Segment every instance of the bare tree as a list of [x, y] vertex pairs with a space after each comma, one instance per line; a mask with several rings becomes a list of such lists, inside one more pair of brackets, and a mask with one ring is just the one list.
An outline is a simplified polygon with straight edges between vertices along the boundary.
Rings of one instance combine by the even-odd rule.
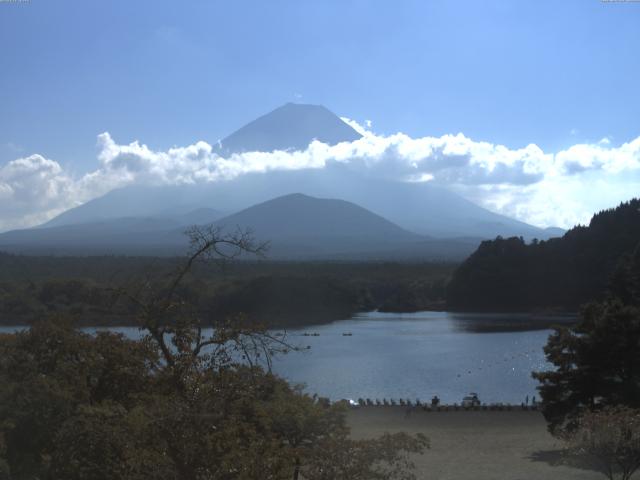
[[[268, 242], [258, 243], [250, 230], [237, 229], [229, 234], [219, 227], [211, 226], [193, 226], [185, 232], [189, 239], [190, 248], [184, 262], [172, 273], [167, 281], [162, 283], [148, 279], [136, 288], [115, 288], [116, 295], [125, 297], [136, 306], [138, 322], [141, 329], [147, 332], [150, 340], [156, 343], [167, 366], [175, 371], [178, 378], [185, 378], [185, 373], [190, 369], [204, 366], [216, 368], [230, 363], [240, 358], [251, 366], [257, 361], [263, 360], [270, 370], [272, 354], [290, 351], [293, 347], [286, 342], [286, 337], [276, 337], [270, 334], [264, 326], [247, 322], [242, 315], [220, 319], [202, 318], [202, 314], [181, 292], [181, 287], [198, 263], [212, 262], [221, 267], [242, 255], [264, 256], [268, 246]], [[214, 327], [209, 335], [204, 335], [202, 329], [207, 326]]]

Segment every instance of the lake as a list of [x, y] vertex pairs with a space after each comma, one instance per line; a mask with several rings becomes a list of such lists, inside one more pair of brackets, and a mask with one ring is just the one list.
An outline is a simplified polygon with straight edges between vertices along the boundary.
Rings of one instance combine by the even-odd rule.
[[[465, 314], [442, 312], [422, 312], [406, 314], [370, 312], [357, 315], [353, 318], [322, 325], [288, 330], [287, 337], [294, 345], [311, 349], [278, 357], [273, 362], [273, 371], [293, 382], [306, 384], [306, 390], [335, 400], [345, 398], [397, 399], [404, 398], [427, 400], [437, 394], [444, 403], [459, 403], [464, 395], [470, 392], [477, 392], [482, 402], [522, 403], [526, 397], [538, 396], [531, 371], [551, 368], [544, 358], [543, 348], [550, 333], [549, 324], [566, 322], [566, 318], [532, 319], [528, 316], [509, 314]], [[140, 337], [137, 328], [123, 327], [113, 329], [133, 338]], [[4, 327], [0, 331], [10, 331], [16, 328]], [[84, 330], [94, 332], [96, 327]], [[318, 333], [307, 337], [305, 333]]]

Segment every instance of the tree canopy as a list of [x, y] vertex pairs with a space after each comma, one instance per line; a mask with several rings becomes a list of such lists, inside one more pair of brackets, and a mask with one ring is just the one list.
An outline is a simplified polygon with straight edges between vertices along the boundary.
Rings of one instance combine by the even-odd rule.
[[302, 474], [306, 479], [343, 478], [413, 478], [409, 454], [422, 452], [427, 445], [426, 438], [400, 434], [372, 440], [351, 440], [343, 408], [307, 395], [269, 372], [270, 355], [291, 352], [292, 346], [252, 323], [244, 323], [241, 317], [216, 319], [212, 335], [204, 335], [199, 310], [193, 309], [180, 287], [193, 265], [213, 252], [218, 257], [233, 257], [235, 250], [260, 252], [247, 235], [223, 236], [216, 230], [193, 235], [193, 252], [161, 290], [147, 283], [134, 290], [116, 289], [113, 294], [126, 297], [137, 306], [138, 325], [147, 334], [137, 342], [114, 332], [83, 333], [65, 318], [47, 319], [17, 333], [0, 335], [0, 474], [9, 479], [172, 479], [190, 480], [295, 479]]
[[632, 253], [622, 257], [611, 277], [607, 297], [604, 301], [588, 303], [582, 310], [580, 321], [572, 328], [559, 328], [549, 338], [545, 351], [548, 361], [554, 365], [554, 371], [534, 372], [533, 376], [541, 382], [539, 388], [543, 402], [543, 412], [549, 423], [551, 431], [555, 433], [573, 429], [578, 419], [585, 411], [599, 409], [609, 406], [625, 406], [640, 409], [640, 248]]
[[583, 411], [610, 405], [624, 405], [640, 409], [640, 309], [636, 306], [622, 304], [619, 300], [614, 299], [603, 303], [593, 303], [584, 308], [580, 322], [575, 327], [558, 329], [551, 335], [545, 348], [547, 359], [556, 369], [548, 371], [536, 372], [532, 375], [541, 382], [539, 388], [542, 399], [542, 409], [553, 433], [573, 428], [578, 417]]
[[611, 277], [631, 257], [640, 258], [640, 198], [620, 204], [617, 208], [603, 211], [594, 215], [588, 226], [578, 226], [570, 230], [561, 238], [526, 243], [522, 238], [497, 239], [483, 242], [476, 251], [455, 271], [447, 290], [447, 302], [450, 307], [458, 309], [517, 311], [537, 309], [557, 309], [577, 311], [579, 306], [587, 302], [605, 298]]

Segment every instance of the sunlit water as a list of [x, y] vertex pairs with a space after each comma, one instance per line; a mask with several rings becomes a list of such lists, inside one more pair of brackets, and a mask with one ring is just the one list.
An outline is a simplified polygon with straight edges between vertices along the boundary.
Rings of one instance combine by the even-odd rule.
[[[437, 394], [446, 403], [460, 402], [463, 396], [469, 392], [477, 392], [483, 402], [521, 403], [528, 397], [537, 396], [536, 383], [531, 377], [531, 372], [551, 368], [544, 359], [543, 347], [551, 330], [501, 331], [495, 330], [510, 330], [525, 321], [523, 317], [512, 315], [499, 315], [453, 314], [445, 312], [421, 312], [409, 314], [385, 314], [374, 312], [357, 315], [353, 318], [324, 325], [288, 330], [287, 340], [300, 347], [310, 346], [311, 349], [278, 357], [273, 362], [274, 371], [292, 382], [305, 384], [307, 391], [335, 399], [349, 398], [394, 399], [405, 398], [426, 400]], [[138, 338], [140, 334], [137, 328], [113, 328], [131, 338]], [[4, 327], [0, 331], [10, 331], [16, 328]], [[307, 336], [303, 333], [318, 333], [318, 336]], [[84, 330], [94, 332], [95, 327]]]

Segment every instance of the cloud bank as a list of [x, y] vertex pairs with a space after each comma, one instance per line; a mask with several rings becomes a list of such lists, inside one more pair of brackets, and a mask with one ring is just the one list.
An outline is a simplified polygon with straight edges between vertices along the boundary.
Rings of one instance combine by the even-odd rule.
[[547, 153], [533, 143], [518, 149], [470, 139], [463, 134], [416, 138], [401, 133], [385, 136], [369, 131], [370, 121], [364, 126], [344, 117], [346, 122], [363, 135], [361, 139], [332, 146], [313, 141], [305, 151], [249, 152], [221, 158], [210, 143], [201, 141], [189, 146], [156, 151], [137, 141], [126, 145], [117, 144], [107, 132], [98, 135], [99, 154], [96, 169], [82, 176], [73, 176], [56, 161], [37, 154], [13, 160], [0, 168], [0, 230], [32, 226], [43, 222], [64, 211], [117, 188], [135, 184], [155, 185], [212, 182], [233, 178], [251, 172], [324, 168], [333, 164], [341, 164], [364, 174], [410, 182], [432, 182], [444, 185], [485, 207], [535, 225], [568, 227], [586, 222], [595, 211], [612, 206], [640, 192], [640, 138], [613, 147], [607, 139], [591, 144], [577, 144], [556, 153]]

